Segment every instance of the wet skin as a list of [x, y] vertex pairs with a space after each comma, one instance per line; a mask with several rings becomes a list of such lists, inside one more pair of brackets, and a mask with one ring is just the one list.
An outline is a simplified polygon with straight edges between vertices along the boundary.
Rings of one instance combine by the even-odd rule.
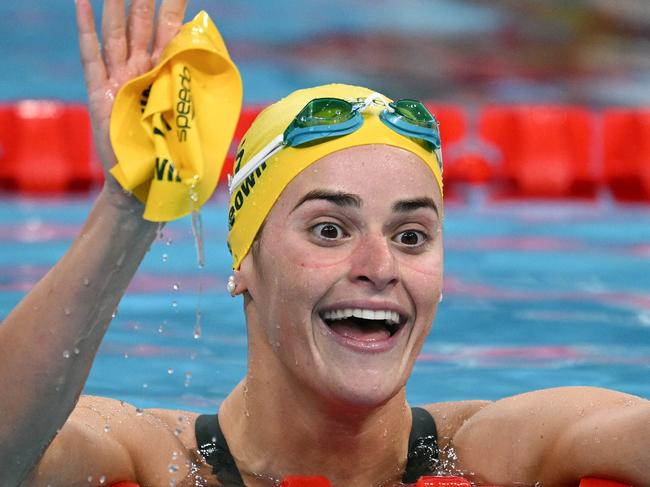
[[[265, 374], [269, 384], [306, 388], [321, 399], [351, 408], [377, 407], [392, 397], [404, 386], [435, 315], [442, 286], [442, 205], [440, 192], [429, 168], [414, 154], [392, 146], [371, 145], [351, 148], [327, 156], [298, 175], [285, 190], [270, 213], [260, 236], [237, 276], [238, 291], [247, 293], [246, 310], [251, 331], [251, 355], [254, 363], [264, 364], [257, 373], [263, 374], [269, 363], [279, 363], [271, 375]], [[398, 311], [403, 323], [390, 339], [346, 339], [326, 325], [322, 317], [325, 309], [364, 308]]]
[[[443, 264], [441, 195], [431, 171], [421, 159], [406, 150], [384, 145], [367, 145], [333, 153], [311, 165], [288, 185], [268, 216], [261, 233], [236, 275], [237, 293], [244, 294], [249, 338], [249, 370], [245, 380], [225, 401], [220, 412], [225, 434], [243, 472], [266, 472], [325, 471], [330, 467], [322, 452], [330, 451], [331, 466], [330, 479], [346, 479], [348, 485], [373, 485], [394, 477], [404, 464], [410, 417], [403, 389], [434, 318], [441, 293]], [[328, 326], [324, 313], [347, 308], [394, 311], [401, 318], [392, 335], [368, 325], [355, 328]], [[368, 446], [380, 442], [386, 447], [368, 456]], [[286, 428], [287, 417], [298, 427]], [[270, 457], [264, 453], [271, 447], [276, 454]], [[349, 463], [340, 461], [344, 452]], [[277, 446], [278, 436], [286, 440]]]

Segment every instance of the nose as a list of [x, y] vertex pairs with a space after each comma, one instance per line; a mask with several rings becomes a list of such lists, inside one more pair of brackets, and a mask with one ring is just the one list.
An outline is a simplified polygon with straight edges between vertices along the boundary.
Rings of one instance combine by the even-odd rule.
[[390, 286], [394, 286], [399, 280], [399, 267], [389, 241], [383, 236], [379, 235], [365, 238], [360, 241], [355, 249], [351, 260], [350, 279], [354, 282], [364, 283], [376, 290], [383, 290]]

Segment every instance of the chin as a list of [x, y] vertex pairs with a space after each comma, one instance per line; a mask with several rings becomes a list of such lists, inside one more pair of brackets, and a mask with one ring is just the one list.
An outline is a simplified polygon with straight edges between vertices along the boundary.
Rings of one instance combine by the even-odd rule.
[[322, 396], [325, 402], [329, 403], [338, 410], [366, 410], [375, 409], [386, 404], [398, 395], [403, 395], [406, 381], [406, 377], [402, 378], [398, 370], [393, 373], [375, 369], [368, 370], [361, 367], [339, 369], [335, 372], [330, 371], [317, 388], [318, 394]]

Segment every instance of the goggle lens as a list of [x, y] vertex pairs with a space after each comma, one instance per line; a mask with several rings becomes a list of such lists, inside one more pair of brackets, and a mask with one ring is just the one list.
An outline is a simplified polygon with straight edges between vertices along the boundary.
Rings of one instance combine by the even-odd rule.
[[344, 100], [331, 98], [321, 98], [310, 101], [298, 115], [295, 120], [296, 125], [302, 128], [341, 123], [350, 120], [354, 115], [353, 107], [350, 103]]
[[432, 128], [436, 125], [436, 120], [427, 109], [420, 101], [409, 99], [403, 99], [398, 101], [390, 103], [390, 106], [400, 115], [407, 119], [408, 122], [425, 128]]

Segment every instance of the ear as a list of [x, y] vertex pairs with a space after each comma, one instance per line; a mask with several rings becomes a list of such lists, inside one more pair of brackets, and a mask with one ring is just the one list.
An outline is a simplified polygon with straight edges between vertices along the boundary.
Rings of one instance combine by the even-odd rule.
[[233, 273], [235, 285], [235, 289], [233, 296], [241, 295], [249, 292], [249, 287], [252, 280], [252, 272], [253, 268], [250, 256], [250, 252], [243, 260], [240, 265], [239, 270], [234, 270]]

